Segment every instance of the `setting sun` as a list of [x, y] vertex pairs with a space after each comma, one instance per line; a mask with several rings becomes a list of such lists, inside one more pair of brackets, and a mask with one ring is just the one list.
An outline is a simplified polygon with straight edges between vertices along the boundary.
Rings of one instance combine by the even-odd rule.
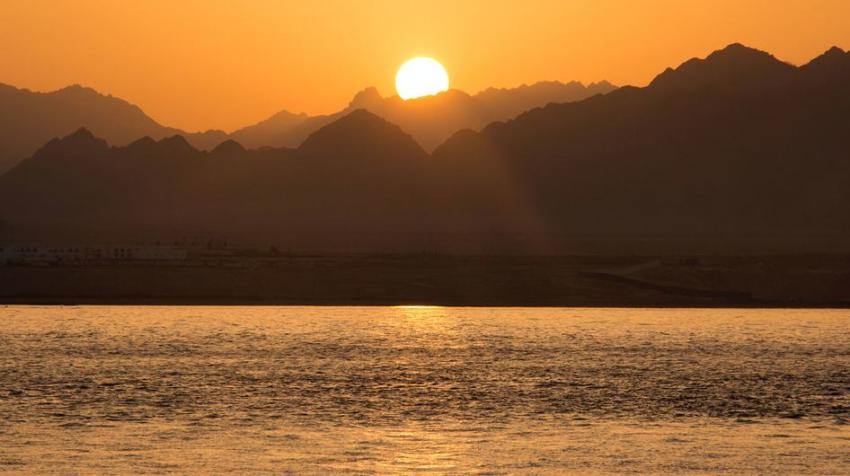
[[423, 57], [418, 57], [407, 61], [400, 68], [396, 76], [396, 88], [399, 96], [405, 100], [432, 95], [448, 90], [449, 86], [449, 79], [445, 68], [437, 61], [431, 58]]

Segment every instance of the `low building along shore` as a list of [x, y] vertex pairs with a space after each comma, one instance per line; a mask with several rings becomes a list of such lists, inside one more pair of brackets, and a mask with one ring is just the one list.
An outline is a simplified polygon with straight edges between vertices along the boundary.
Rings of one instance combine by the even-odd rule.
[[187, 259], [187, 250], [174, 246], [121, 245], [0, 245], [0, 265], [40, 265], [83, 264], [112, 264], [138, 262], [155, 263], [182, 262]]

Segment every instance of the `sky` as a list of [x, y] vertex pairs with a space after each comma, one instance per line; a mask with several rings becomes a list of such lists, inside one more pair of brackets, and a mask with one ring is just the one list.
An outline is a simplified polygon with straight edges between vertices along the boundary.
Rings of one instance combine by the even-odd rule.
[[338, 0], [307, 1], [267, 0], [0, 0], [0, 82], [37, 91], [49, 91], [78, 83], [135, 103], [162, 124], [194, 131], [215, 128], [230, 131], [259, 121], [283, 109], [313, 114], [334, 112], [344, 107], [358, 90], [375, 85], [383, 95], [394, 94], [394, 73], [405, 60], [415, 56], [430, 56], [444, 64], [451, 78], [451, 86], [472, 93], [491, 87], [511, 87], [543, 80], [610, 81], [619, 85], [644, 85], [664, 69], [736, 42], [768, 51], [784, 61], [802, 64], [834, 45], [850, 50], [850, 0], [432, 0], [428, 1]]

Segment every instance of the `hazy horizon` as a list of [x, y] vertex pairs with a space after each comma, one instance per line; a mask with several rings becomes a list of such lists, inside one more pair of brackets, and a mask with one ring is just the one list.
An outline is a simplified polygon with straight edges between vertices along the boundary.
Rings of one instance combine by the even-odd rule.
[[52, 91], [77, 83], [134, 103], [162, 123], [189, 131], [214, 129], [231, 130], [263, 120], [282, 109], [314, 115], [336, 112], [358, 91], [373, 85], [384, 95], [394, 94], [393, 77], [400, 64], [413, 55], [433, 56], [447, 67], [452, 88], [474, 93], [492, 87], [514, 87], [546, 80], [593, 82], [606, 80], [615, 84], [644, 86], [660, 71], [736, 42], [773, 53], [778, 58], [798, 66], [833, 46], [850, 48], [850, 3], [840, 1], [746, 2], [690, 2], [686, 5], [664, 0], [635, 4], [610, 1], [538, 2], [533, 9], [507, 2], [432, 2], [425, 8], [377, 1], [365, 5], [329, 2], [317, 7], [266, 2], [237, 5], [220, 2], [185, 1], [177, 5], [159, 0], [130, 5], [92, 0], [8, 2], [0, 7], [0, 16], [17, 19], [0, 31], [0, 58], [1, 82], [36, 91]]
[[[142, 105], [129, 100], [127, 98], [98, 89], [86, 84], [73, 83], [54, 89], [39, 90], [0, 81], [0, 85], [6, 85], [22, 91], [27, 91], [38, 94], [53, 94], [71, 88], [77, 87], [91, 90], [102, 96], [118, 99], [140, 108], [144, 114], [163, 126], [171, 127], [190, 134], [219, 131], [229, 134], [256, 125], [272, 118], [281, 113], [290, 113], [294, 115], [303, 115], [309, 117], [328, 116], [345, 111], [358, 95], [373, 89], [384, 99], [397, 99], [403, 103], [419, 100], [426, 99], [428, 96], [409, 100], [400, 99], [395, 90], [389, 91], [383, 91], [372, 85], [365, 86], [354, 92], [348, 100], [341, 103], [335, 109], [315, 114], [289, 109], [284, 106], [276, 110], [271, 114], [254, 121], [238, 125], [229, 129], [212, 128], [196, 129], [186, 129], [166, 122], [153, 115]], [[503, 87], [490, 86], [481, 90], [469, 91], [454, 87], [435, 95], [441, 95], [453, 91], [459, 91], [474, 97], [492, 90], [505, 91], [512, 91], [545, 83], [567, 85], [577, 83], [585, 87], [604, 85], [609, 85], [614, 89], [620, 87], [604, 79], [592, 82], [584, 82], [573, 80], [543, 80]], [[82, 125], [78, 128], [89, 129]]]

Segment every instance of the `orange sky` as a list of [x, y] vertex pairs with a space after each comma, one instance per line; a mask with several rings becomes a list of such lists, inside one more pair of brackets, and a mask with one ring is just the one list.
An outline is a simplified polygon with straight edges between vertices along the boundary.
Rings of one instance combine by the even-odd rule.
[[374, 84], [386, 95], [392, 93], [395, 70], [407, 58], [418, 55], [433, 56], [447, 66], [453, 86], [473, 93], [490, 86], [507, 87], [546, 79], [592, 81], [606, 79], [618, 84], [643, 85], [665, 68], [737, 41], [768, 51], [791, 63], [802, 63], [834, 45], [850, 49], [850, 0], [522, 0], [339, 1], [233, 0], [0, 0], [0, 82], [37, 90], [53, 90], [76, 82], [134, 102], [162, 124], [194, 130], [220, 127], [227, 130], [254, 123], [282, 109], [312, 113], [332, 112], [343, 107], [358, 90]]

